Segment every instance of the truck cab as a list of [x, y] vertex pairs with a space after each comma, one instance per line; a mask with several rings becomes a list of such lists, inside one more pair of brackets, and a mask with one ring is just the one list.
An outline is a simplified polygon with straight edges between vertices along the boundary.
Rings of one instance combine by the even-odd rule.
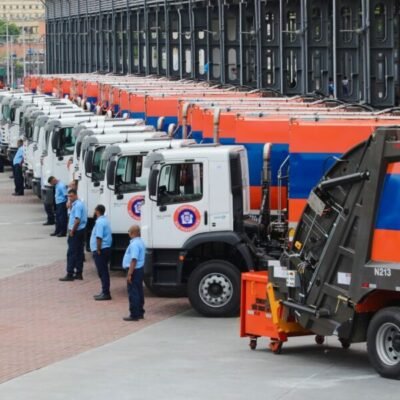
[[74, 109], [69, 110], [59, 110], [55, 111], [51, 110], [43, 115], [37, 116], [33, 132], [32, 149], [33, 156], [32, 161], [32, 184], [33, 192], [40, 198], [42, 194], [41, 190], [42, 188], [42, 184], [41, 177], [43, 160], [47, 150], [46, 145], [46, 129], [47, 123], [53, 119], [58, 119], [64, 116], [66, 117], [76, 115], [77, 111]]
[[107, 133], [120, 128], [113, 128], [106, 130], [106, 134], [90, 135], [86, 136], [82, 145], [82, 156], [84, 163], [82, 173], [82, 178], [79, 183], [78, 188], [78, 194], [81, 200], [85, 202], [88, 212], [88, 221], [87, 228], [89, 234], [94, 222], [93, 218], [94, 210], [100, 199], [100, 193], [103, 189], [103, 185], [105, 173], [105, 165], [102, 161], [102, 156], [108, 146], [118, 143], [126, 142], [141, 142], [147, 139], [154, 138], [166, 137], [166, 133], [154, 131], [153, 127], [141, 126], [143, 127], [132, 127], [129, 129], [125, 129], [116, 133]]
[[249, 215], [249, 176], [246, 149], [242, 146], [222, 146], [214, 144], [211, 145], [195, 145], [187, 148], [158, 150], [148, 156], [145, 164], [151, 170], [142, 211], [142, 235], [147, 247], [145, 269], [145, 283], [154, 293], [165, 294], [186, 291], [193, 307], [203, 315], [216, 317], [236, 315], [239, 309], [240, 291], [240, 273], [255, 268], [254, 258], [250, 249], [244, 227], [245, 220]]
[[130, 226], [135, 223], [140, 225], [141, 219], [141, 207], [143, 203], [149, 175], [149, 169], [144, 166], [147, 155], [153, 151], [164, 148], [175, 148], [186, 147], [195, 144], [195, 140], [173, 140], [169, 137], [167, 138], [155, 138], [147, 139], [142, 142], [138, 142], [120, 143], [108, 146], [104, 152], [102, 157], [101, 168], [102, 187], [100, 191], [99, 204], [103, 204], [106, 208], [113, 236], [113, 245], [111, 259], [111, 266], [114, 268], [121, 268], [121, 263], [124, 252], [129, 243], [129, 239], [127, 232]]
[[[70, 102], [66, 103], [61, 103], [61, 105], [54, 103], [50, 106], [46, 104], [40, 107], [34, 106], [28, 108], [25, 112], [23, 120], [24, 149], [24, 169], [25, 183], [27, 187], [33, 188], [34, 164], [35, 160], [34, 156], [38, 146], [38, 139], [41, 126], [44, 126], [51, 115], [57, 117], [63, 114], [68, 115], [68, 113], [76, 113], [77, 107]], [[40, 172], [40, 157], [38, 168]]]
[[114, 127], [118, 130], [114, 133], [118, 133], [120, 130], [129, 129], [132, 127], [141, 126], [145, 124], [143, 119], [111, 118], [101, 115], [102, 120], [99, 119], [98, 122], [88, 122], [82, 123], [75, 127], [73, 133], [76, 138], [74, 152], [69, 170], [70, 176], [70, 181], [75, 180], [79, 181], [81, 179], [81, 175], [83, 160], [81, 157], [81, 152], [83, 140], [86, 136], [93, 134], [100, 134], [105, 133], [106, 128], [112, 128]]
[[69, 157], [73, 154], [75, 142], [75, 138], [72, 133], [74, 126], [83, 121], [89, 121], [93, 118], [97, 118], [92, 113], [83, 112], [70, 115], [61, 115], [61, 118], [49, 119], [43, 129], [43, 135], [40, 135], [38, 145], [39, 154], [42, 153], [41, 160], [41, 171], [40, 175], [41, 187], [41, 193], [43, 201], [47, 204], [53, 204], [53, 187], [47, 183], [48, 178], [53, 175], [63, 182], [67, 182], [69, 176], [68, 171], [67, 164]]

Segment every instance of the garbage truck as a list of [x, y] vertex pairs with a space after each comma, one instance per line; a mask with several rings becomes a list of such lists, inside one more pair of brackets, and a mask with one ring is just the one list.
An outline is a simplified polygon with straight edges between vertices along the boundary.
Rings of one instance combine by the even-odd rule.
[[336, 336], [344, 348], [349, 348], [352, 343], [366, 342], [369, 360], [377, 372], [383, 377], [400, 379], [400, 254], [399, 250], [400, 224], [398, 201], [400, 190], [400, 127], [379, 127], [373, 134], [340, 157], [311, 190], [291, 244], [285, 248], [279, 260], [268, 260], [266, 271], [246, 273], [242, 275], [241, 336], [250, 338], [250, 347], [255, 350], [258, 337], [270, 337], [270, 350], [278, 354], [282, 352], [282, 346], [290, 337], [302, 335], [314, 335], [317, 343], [322, 344], [326, 336]]

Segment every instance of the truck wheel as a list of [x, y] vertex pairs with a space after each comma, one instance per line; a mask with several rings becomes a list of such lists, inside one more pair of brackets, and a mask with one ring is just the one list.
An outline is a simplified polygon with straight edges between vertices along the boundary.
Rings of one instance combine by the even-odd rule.
[[380, 375], [387, 378], [396, 379], [400, 379], [400, 307], [388, 307], [377, 312], [372, 319], [369, 325], [367, 335], [367, 344], [368, 354], [371, 364]]
[[189, 278], [188, 285], [188, 297], [193, 308], [201, 314], [208, 317], [229, 317], [238, 315], [240, 303], [240, 272], [234, 264], [223, 260], [210, 260], [199, 265], [192, 273]]

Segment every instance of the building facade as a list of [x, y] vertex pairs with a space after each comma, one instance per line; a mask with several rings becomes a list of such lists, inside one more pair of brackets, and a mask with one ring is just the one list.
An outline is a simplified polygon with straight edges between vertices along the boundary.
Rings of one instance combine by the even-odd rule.
[[[8, 21], [17, 25], [26, 36], [25, 40], [28, 42], [38, 42], [45, 33], [45, 5], [39, 0], [16, 0], [12, 1], [8, 0], [0, 0], [0, 19]], [[22, 41], [22, 34], [18, 39], [18, 41]]]
[[400, 45], [400, 2], [395, 0], [184, 0], [46, 0], [47, 24], [47, 70], [51, 73], [74, 73], [95, 71], [119, 74], [154, 74], [172, 77], [215, 81], [222, 84], [232, 84], [276, 91], [286, 95], [293, 95], [317, 92], [327, 95], [331, 91], [339, 98], [352, 102], [360, 102], [380, 107], [399, 105], [400, 89], [399, 49]]

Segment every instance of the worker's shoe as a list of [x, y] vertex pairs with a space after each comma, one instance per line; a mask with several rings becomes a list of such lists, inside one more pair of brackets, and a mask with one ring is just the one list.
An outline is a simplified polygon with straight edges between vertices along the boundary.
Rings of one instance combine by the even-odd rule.
[[126, 321], [132, 322], [135, 321], [139, 321], [140, 319], [141, 318], [136, 318], [129, 316], [127, 317], [123, 317], [123, 320]]
[[59, 281], [65, 282], [70, 281], [74, 281], [74, 279], [75, 279], [73, 275], [71, 275], [67, 274], [67, 275], [61, 278], [59, 278]]
[[59, 233], [55, 236], [60, 237], [66, 237], [67, 236], [66, 233]]
[[50, 236], [55, 237], [53, 236], [58, 236], [58, 233], [54, 232], [55, 233], [51, 233]]
[[112, 298], [110, 294], [105, 294], [101, 293], [101, 294], [94, 296], [94, 299], [97, 301], [103, 301], [112, 300]]
[[83, 277], [81, 273], [77, 273], [72, 277], [76, 280], [83, 280]]
[[48, 226], [55, 225], [55, 222], [51, 222], [47, 221], [48, 222], [43, 223], [43, 226]]

